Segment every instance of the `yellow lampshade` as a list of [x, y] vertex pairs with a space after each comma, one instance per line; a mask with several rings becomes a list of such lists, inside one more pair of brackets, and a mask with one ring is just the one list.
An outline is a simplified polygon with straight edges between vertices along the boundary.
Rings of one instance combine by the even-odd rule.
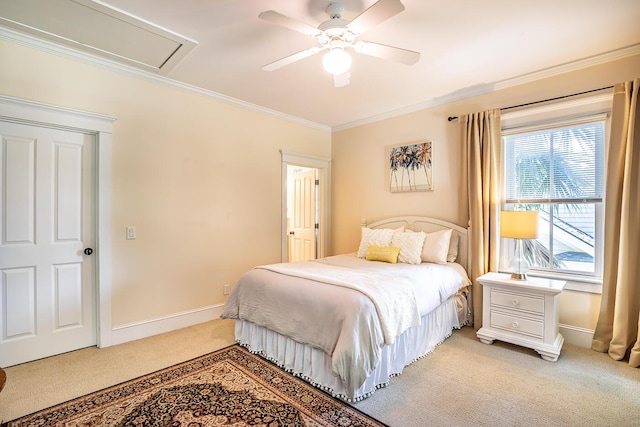
[[538, 232], [538, 211], [502, 211], [500, 218], [500, 237], [520, 239], [533, 239], [537, 238]]

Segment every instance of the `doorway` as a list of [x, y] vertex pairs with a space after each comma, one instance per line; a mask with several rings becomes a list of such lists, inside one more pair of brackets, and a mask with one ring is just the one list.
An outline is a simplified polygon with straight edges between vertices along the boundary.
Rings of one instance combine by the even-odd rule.
[[282, 253], [281, 258], [282, 262], [300, 261], [325, 257], [328, 248], [326, 244], [328, 224], [329, 176], [329, 160], [310, 156], [287, 152], [281, 150], [282, 156]]

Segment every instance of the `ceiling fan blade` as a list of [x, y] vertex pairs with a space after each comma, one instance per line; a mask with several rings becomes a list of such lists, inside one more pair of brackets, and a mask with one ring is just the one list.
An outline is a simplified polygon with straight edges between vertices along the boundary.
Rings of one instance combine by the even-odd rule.
[[259, 14], [259, 18], [271, 23], [285, 27], [299, 32], [313, 37], [317, 37], [322, 34], [322, 31], [317, 28], [305, 23], [281, 14], [273, 10], [269, 10]]
[[404, 10], [404, 7], [400, 0], [379, 0], [363, 12], [349, 23], [346, 28], [356, 35], [362, 34], [369, 29], [375, 26]]
[[366, 41], [358, 41], [354, 47], [356, 52], [408, 65], [413, 65], [418, 61], [421, 53], [413, 51]]
[[343, 87], [349, 84], [350, 82], [350, 74], [347, 70], [347, 72], [340, 74], [338, 74], [334, 75], [334, 83], [335, 87]]
[[313, 47], [288, 56], [275, 61], [265, 65], [260, 68], [265, 71], [273, 71], [280, 68], [284, 66], [305, 58], [311, 56], [323, 49], [319, 47]]

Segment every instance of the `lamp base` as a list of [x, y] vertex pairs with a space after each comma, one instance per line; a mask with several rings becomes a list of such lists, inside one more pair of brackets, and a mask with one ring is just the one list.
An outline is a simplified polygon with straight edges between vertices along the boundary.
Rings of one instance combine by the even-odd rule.
[[527, 274], [525, 273], [515, 273], [515, 272], [511, 274], [511, 279], [514, 280], [526, 281], [527, 279]]

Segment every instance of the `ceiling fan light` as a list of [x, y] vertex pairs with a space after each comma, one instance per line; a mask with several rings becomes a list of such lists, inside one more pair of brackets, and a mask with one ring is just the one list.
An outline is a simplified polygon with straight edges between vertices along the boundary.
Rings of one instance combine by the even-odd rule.
[[323, 60], [322, 59], [324, 69], [328, 72], [335, 75], [342, 74], [349, 70], [352, 62], [351, 56], [342, 48], [332, 48], [328, 53], [324, 55]]

